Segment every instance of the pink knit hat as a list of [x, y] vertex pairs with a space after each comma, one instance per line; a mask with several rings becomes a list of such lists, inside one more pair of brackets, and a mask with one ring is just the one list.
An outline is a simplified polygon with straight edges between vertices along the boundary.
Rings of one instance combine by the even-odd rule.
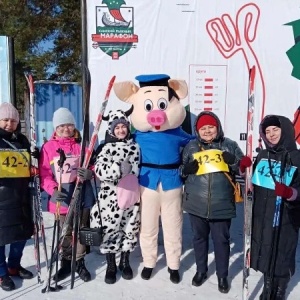
[[11, 103], [3, 102], [0, 106], [0, 120], [5, 119], [13, 119], [18, 122], [19, 122], [19, 114], [17, 110]]

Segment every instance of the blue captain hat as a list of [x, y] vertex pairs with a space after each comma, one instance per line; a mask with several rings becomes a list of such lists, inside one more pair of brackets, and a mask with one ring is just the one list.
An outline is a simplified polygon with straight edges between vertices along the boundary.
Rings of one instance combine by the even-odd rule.
[[138, 81], [141, 88], [147, 86], [168, 86], [168, 81], [170, 78], [170, 76], [165, 74], [151, 74], [147, 75], [139, 75], [134, 78]]

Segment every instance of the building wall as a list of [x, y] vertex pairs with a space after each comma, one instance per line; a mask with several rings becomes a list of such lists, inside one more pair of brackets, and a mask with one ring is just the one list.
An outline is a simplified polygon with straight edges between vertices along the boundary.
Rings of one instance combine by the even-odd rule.
[[54, 111], [61, 107], [67, 107], [73, 114], [76, 121], [76, 126], [79, 131], [82, 131], [83, 121], [82, 94], [82, 88], [79, 84], [70, 82], [39, 81], [34, 81], [35, 97], [35, 116], [37, 139], [37, 146], [41, 147], [45, 140], [49, 139], [54, 131], [52, 121]]

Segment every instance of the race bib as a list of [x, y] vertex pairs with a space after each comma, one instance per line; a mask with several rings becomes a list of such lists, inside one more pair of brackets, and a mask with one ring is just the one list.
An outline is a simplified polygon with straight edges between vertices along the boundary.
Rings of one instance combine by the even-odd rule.
[[198, 160], [199, 168], [197, 172], [196, 175], [200, 175], [217, 172], [228, 172], [229, 170], [228, 166], [224, 161], [222, 155], [222, 151], [213, 149], [209, 150], [207, 150], [198, 152], [194, 154], [193, 155], [194, 159]]
[[[77, 176], [77, 170], [79, 166], [79, 157], [77, 156], [66, 156], [66, 159], [63, 165], [62, 172], [62, 182], [60, 183], [68, 183], [73, 182], [76, 180]], [[54, 170], [56, 179], [59, 183], [60, 173], [60, 168], [58, 164], [59, 159], [60, 157], [59, 156], [53, 158]]]
[[11, 149], [4, 149], [0, 150], [0, 178], [13, 178], [26, 177], [30, 177], [30, 154], [24, 149], [17, 150]]
[[[259, 186], [270, 189], [275, 190], [275, 183], [272, 176], [270, 171], [270, 167], [269, 163], [267, 159], [261, 159], [257, 165], [254, 171], [252, 178], [252, 183], [258, 186]], [[289, 186], [291, 182], [295, 172], [297, 168], [294, 166], [290, 166], [288, 170], [286, 168], [283, 178], [282, 182], [286, 185]], [[281, 162], [274, 160], [270, 161], [272, 172], [277, 182], [280, 182]]]

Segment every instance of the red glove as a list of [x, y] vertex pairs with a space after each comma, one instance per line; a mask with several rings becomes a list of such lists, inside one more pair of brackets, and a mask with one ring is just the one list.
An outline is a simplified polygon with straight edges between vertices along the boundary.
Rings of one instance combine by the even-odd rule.
[[275, 184], [275, 193], [276, 195], [284, 198], [287, 199], [291, 198], [293, 194], [293, 192], [292, 188], [289, 187], [284, 184], [277, 182]]
[[240, 161], [240, 165], [239, 165], [241, 173], [243, 173], [247, 170], [245, 169], [249, 167], [253, 164], [252, 163], [251, 159], [247, 156], [243, 156]]

